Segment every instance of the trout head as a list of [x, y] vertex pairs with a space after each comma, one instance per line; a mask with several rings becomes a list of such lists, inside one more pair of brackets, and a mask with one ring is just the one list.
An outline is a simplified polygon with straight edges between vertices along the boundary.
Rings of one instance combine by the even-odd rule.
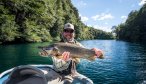
[[43, 51], [39, 52], [40, 55], [44, 57], [53, 56], [58, 56], [59, 54], [59, 49], [55, 46], [51, 46], [53, 45], [46, 47], [41, 47], [41, 50]]

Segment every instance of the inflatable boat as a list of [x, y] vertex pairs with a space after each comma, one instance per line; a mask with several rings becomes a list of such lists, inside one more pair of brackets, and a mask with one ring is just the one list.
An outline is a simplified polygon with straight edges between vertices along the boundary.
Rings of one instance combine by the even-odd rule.
[[[93, 84], [93, 82], [88, 78], [83, 75], [78, 73], [76, 76], [79, 76], [77, 77], [73, 79], [72, 80], [71, 76], [68, 76], [68, 78], [64, 78], [64, 75], [63, 74], [61, 75], [54, 70], [52, 65], [21, 65], [5, 71], [0, 74], [0, 84]], [[64, 81], [68, 80], [72, 82], [70, 82], [68, 83]]]

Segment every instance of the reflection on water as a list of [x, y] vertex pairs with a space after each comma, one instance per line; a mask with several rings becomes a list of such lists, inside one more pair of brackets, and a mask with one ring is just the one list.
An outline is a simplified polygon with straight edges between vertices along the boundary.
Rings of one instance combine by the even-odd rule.
[[[146, 46], [143, 44], [130, 43], [121, 41], [109, 40], [88, 40], [86, 41], [81, 41], [82, 44], [86, 47], [90, 49], [94, 47], [101, 49], [104, 51], [105, 59], [96, 59], [98, 60], [92, 62], [85, 60], [81, 60], [81, 62], [78, 66], [77, 69], [80, 73], [85, 75], [93, 80], [95, 84], [138, 84], [142, 84], [146, 83]], [[39, 57], [38, 52], [39, 51], [37, 47], [40, 46], [48, 45], [50, 43], [36, 43], [34, 44], [28, 44], [8, 45], [0, 45], [0, 72], [1, 72], [7, 69], [11, 68], [15, 66], [29, 64], [52, 64], [52, 62], [50, 58]]]
[[33, 44], [31, 43], [29, 44], [21, 44], [13, 45], [15, 44], [9, 45], [0, 45], [0, 72], [4, 71], [5, 70], [19, 65], [32, 64], [51, 64], [51, 62], [52, 62], [50, 58], [45, 58], [41, 57], [38, 55], [39, 49], [37, 47], [41, 45], [47, 45], [50, 43], [37, 43]]

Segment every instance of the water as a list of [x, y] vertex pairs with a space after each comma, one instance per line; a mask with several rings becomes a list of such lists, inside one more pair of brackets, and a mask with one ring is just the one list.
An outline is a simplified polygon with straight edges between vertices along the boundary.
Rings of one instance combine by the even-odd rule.
[[[92, 62], [85, 60], [81, 60], [80, 64], [77, 67], [78, 72], [79, 72], [84, 75], [85, 75], [94, 81], [95, 84], [146, 84], [146, 45], [142, 44], [130, 43], [121, 41], [109, 40], [88, 40], [86, 41], [81, 41], [82, 44], [86, 47], [90, 49], [94, 47], [97, 48], [101, 49], [104, 51], [105, 59], [96, 59], [96, 60]], [[43, 45], [47, 45], [50, 43], [33, 43], [31, 44], [27, 44], [7, 45], [0, 45], [0, 72], [6, 70], [15, 66], [29, 64], [52, 64], [52, 62], [50, 58], [47, 58], [41, 57], [38, 55], [38, 51], [37, 47]]]

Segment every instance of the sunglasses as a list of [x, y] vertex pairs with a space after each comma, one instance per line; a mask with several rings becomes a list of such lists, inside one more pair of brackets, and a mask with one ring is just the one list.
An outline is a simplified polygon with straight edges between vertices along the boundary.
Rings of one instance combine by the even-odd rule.
[[74, 31], [75, 30], [68, 29], [64, 29], [64, 32], [67, 33], [73, 33]]

